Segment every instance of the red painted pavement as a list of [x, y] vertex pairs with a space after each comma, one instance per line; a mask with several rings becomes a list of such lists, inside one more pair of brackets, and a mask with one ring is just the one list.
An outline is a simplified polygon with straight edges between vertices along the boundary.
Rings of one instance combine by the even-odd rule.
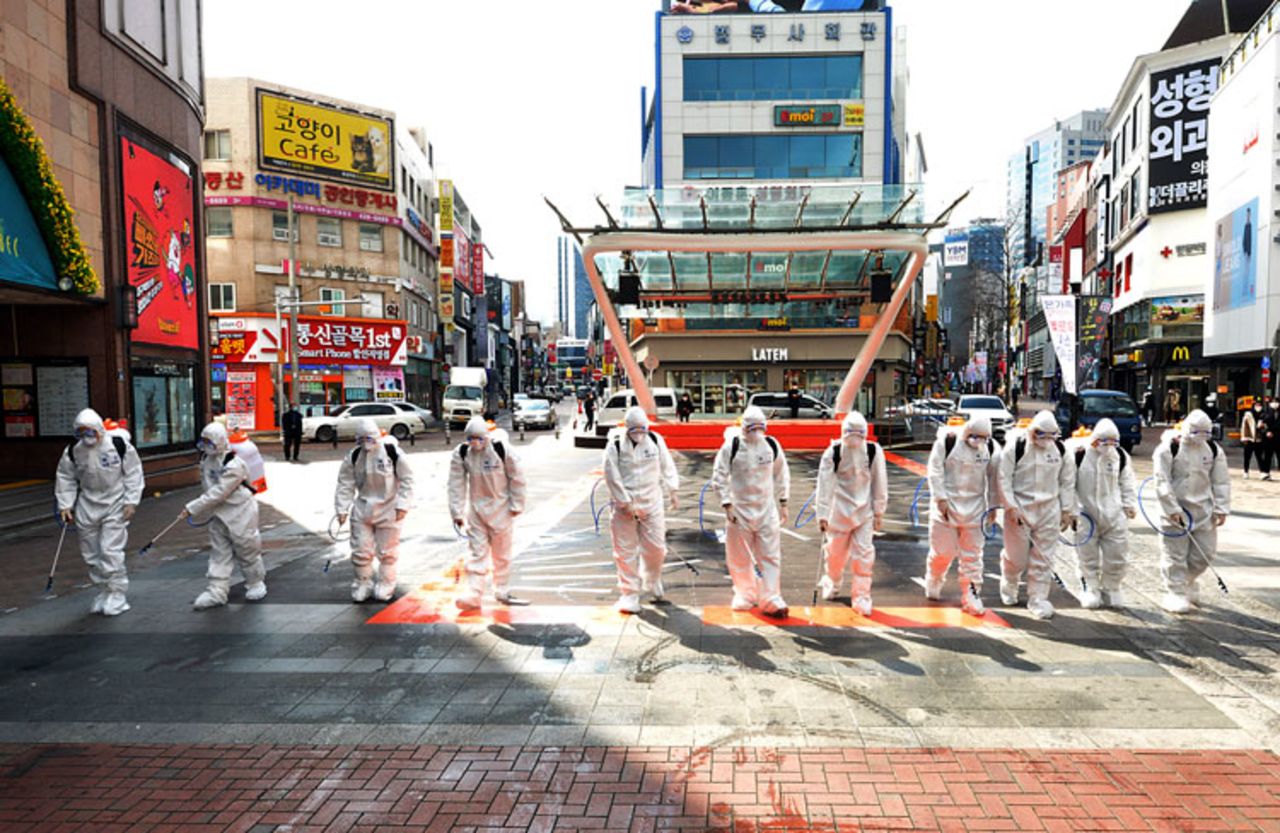
[[793, 831], [1275, 831], [1280, 829], [1280, 760], [1266, 751], [1002, 751], [685, 747], [189, 746], [0, 746], [0, 829], [7, 831], [79, 830], [224, 831], [540, 831], [732, 831], [738, 833]]

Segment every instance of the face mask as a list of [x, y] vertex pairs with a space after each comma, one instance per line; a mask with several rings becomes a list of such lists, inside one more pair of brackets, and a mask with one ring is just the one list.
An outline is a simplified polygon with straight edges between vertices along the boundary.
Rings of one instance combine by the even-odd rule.
[[470, 448], [478, 452], [483, 450], [487, 441], [486, 438], [480, 437], [481, 438], [472, 437], [467, 440]]
[[843, 435], [846, 442], [852, 445], [860, 445], [866, 441], [866, 434], [858, 431], [851, 431]]
[[92, 429], [77, 429], [75, 435], [78, 440], [87, 446], [93, 446], [97, 444], [99, 438], [97, 432]]
[[763, 424], [753, 424], [746, 426], [746, 430], [747, 436], [762, 435], [765, 431], [767, 427]]
[[1032, 438], [1036, 445], [1043, 447], [1050, 445], [1058, 436], [1054, 433], [1042, 431], [1035, 428], [1032, 432]]
[[1191, 430], [1188, 435], [1188, 440], [1194, 443], [1202, 443], [1206, 442], [1211, 438], [1212, 432], [1208, 430]]
[[366, 436], [359, 439], [360, 444], [364, 448], [371, 451], [377, 448], [379, 438]]
[[974, 449], [979, 449], [988, 443], [989, 438], [981, 435], [971, 435], [966, 438], [967, 444]]
[[632, 428], [627, 431], [628, 437], [634, 442], [640, 442], [648, 432], [648, 430], [644, 428]]
[[196, 446], [199, 451], [205, 454], [212, 454], [216, 449], [215, 444], [211, 441], [202, 437], [201, 439], [197, 441]]

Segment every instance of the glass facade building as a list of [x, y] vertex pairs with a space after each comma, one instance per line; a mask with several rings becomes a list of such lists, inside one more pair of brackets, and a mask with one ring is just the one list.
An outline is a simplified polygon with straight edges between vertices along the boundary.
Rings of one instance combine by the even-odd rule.
[[734, 134], [684, 137], [685, 179], [794, 179], [817, 178], [856, 178], [862, 175], [862, 135], [858, 133], [831, 133], [814, 135], [761, 134], [753, 135]]
[[684, 58], [683, 92], [685, 101], [772, 101], [861, 99], [863, 95], [862, 55], [847, 55], [815, 56], [787, 55], [714, 57], [690, 56]]

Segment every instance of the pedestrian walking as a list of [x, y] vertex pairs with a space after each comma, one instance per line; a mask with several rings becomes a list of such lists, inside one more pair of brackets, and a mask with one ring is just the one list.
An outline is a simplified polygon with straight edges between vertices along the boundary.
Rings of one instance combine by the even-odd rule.
[[130, 609], [126, 596], [128, 581], [125, 560], [129, 524], [141, 499], [144, 486], [144, 476], [139, 456], [127, 439], [114, 433], [109, 435], [101, 417], [93, 409], [83, 409], [74, 420], [74, 441], [59, 458], [56, 474], [55, 497], [63, 526], [75, 524], [82, 556], [89, 568], [90, 578], [98, 590], [90, 611], [113, 617]]
[[291, 404], [282, 418], [282, 426], [284, 441], [284, 455], [285, 461], [297, 462], [303, 433], [303, 418], [296, 405]]
[[888, 501], [887, 471], [884, 456], [878, 444], [867, 440], [867, 422], [863, 415], [854, 410], [844, 419], [841, 439], [832, 442], [821, 456], [817, 481], [816, 512], [823, 537], [822, 553], [823, 573], [820, 583], [821, 595], [826, 600], [834, 599], [839, 591], [847, 565], [851, 573], [851, 605], [862, 617], [872, 614], [872, 574], [876, 555], [873, 533], [881, 530]]
[[786, 523], [790, 476], [783, 450], [777, 440], [766, 435], [767, 426], [764, 412], [758, 406], [749, 406], [742, 415], [742, 433], [730, 432], [715, 459], [711, 486], [719, 495], [727, 523], [725, 533], [726, 561], [733, 587], [732, 609], [742, 611], [757, 607], [768, 616], [785, 617], [788, 609], [780, 590], [781, 560], [781, 525]]
[[1271, 480], [1270, 470], [1275, 465], [1280, 463], [1280, 401], [1269, 399], [1265, 422], [1265, 431], [1263, 439], [1268, 471], [1262, 479]]
[[452, 454], [448, 482], [448, 503], [454, 526], [468, 538], [469, 553], [465, 566], [467, 588], [456, 600], [457, 607], [465, 611], [479, 608], [492, 569], [494, 599], [503, 604], [519, 604], [509, 591], [509, 580], [514, 520], [525, 509], [526, 481], [516, 454], [502, 442], [502, 434], [491, 435], [488, 425], [478, 416], [467, 422], [465, 442], [459, 445]]
[[[413, 473], [394, 437], [384, 436], [372, 419], [362, 418], [357, 421], [355, 432], [356, 447], [344, 457], [340, 466], [335, 497], [335, 509], [340, 527], [350, 514], [353, 576], [352, 601], [358, 603], [366, 601], [371, 595], [378, 601], [390, 601], [394, 596], [397, 580], [398, 549], [403, 521], [412, 505], [413, 491]], [[376, 556], [378, 563], [376, 582], [373, 564]]]
[[689, 393], [686, 392], [681, 395], [677, 405], [677, 413], [680, 422], [689, 422], [694, 409], [694, 405]]
[[1251, 461], [1256, 461], [1257, 467], [1264, 479], [1269, 479], [1270, 469], [1269, 455], [1262, 441], [1265, 422], [1262, 403], [1258, 398], [1251, 408], [1245, 411], [1241, 423], [1241, 440], [1243, 447], [1243, 467], [1244, 477], [1248, 480]]
[[1141, 409], [1145, 425], [1149, 427], [1153, 424], [1155, 417], [1155, 400], [1152, 388], [1148, 387], [1143, 394]]
[[665, 509], [668, 499], [674, 508], [677, 504], [676, 491], [679, 487], [679, 479], [675, 463], [662, 437], [651, 430], [646, 414], [639, 406], [628, 409], [624, 419], [624, 428], [612, 431], [603, 456], [604, 479], [613, 504], [611, 526], [613, 556], [617, 568], [619, 597], [614, 609], [627, 614], [639, 613], [642, 593], [650, 594], [655, 602], [663, 601], [662, 567], [667, 554]]
[[593, 429], [595, 422], [596, 401], [594, 392], [589, 389], [583, 400], [583, 409], [586, 419], [585, 430], [589, 432]]

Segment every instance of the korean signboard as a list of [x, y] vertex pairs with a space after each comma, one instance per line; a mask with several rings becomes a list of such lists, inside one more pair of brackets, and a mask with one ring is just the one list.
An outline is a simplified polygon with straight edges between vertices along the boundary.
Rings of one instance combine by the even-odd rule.
[[778, 105], [773, 108], [774, 116], [774, 125], [782, 127], [835, 127], [841, 125], [843, 117], [843, 108], [839, 105]]
[[1205, 206], [1208, 195], [1208, 121], [1210, 101], [1218, 86], [1219, 69], [1217, 58], [1153, 73], [1150, 82], [1150, 107], [1148, 213], [1152, 214]]
[[875, 11], [881, 8], [881, 0], [827, 0], [813, 5], [792, 0], [751, 0], [751, 2], [727, 3], [722, 0], [663, 0], [663, 11], [673, 14], [702, 14], [746, 11], [756, 13], [822, 11]]
[[444, 232], [452, 232], [454, 225], [453, 189], [451, 180], [440, 180], [439, 185], [439, 231]]
[[[316, 317], [299, 317], [297, 332], [298, 358], [301, 363], [400, 366], [407, 364], [407, 325], [402, 321]], [[218, 335], [214, 342], [211, 360], [246, 364], [275, 362], [280, 351], [279, 344], [281, 340], [273, 317], [241, 316], [215, 316], [218, 326]]]
[[134, 342], [198, 350], [200, 337], [198, 293], [200, 289], [196, 274], [196, 241], [193, 236], [194, 212], [194, 193], [191, 169], [186, 162], [171, 154], [161, 157], [126, 136], [120, 136], [124, 201], [127, 277], [137, 296], [138, 326], [131, 333]]
[[1079, 337], [1078, 342], [1077, 377], [1081, 391], [1099, 387], [1102, 382], [1102, 361], [1106, 353], [1106, 336], [1113, 302], [1110, 298], [1103, 296], [1080, 296], [1079, 301]]
[[474, 293], [480, 294], [485, 292], [484, 259], [484, 251], [482, 243], [475, 243], [472, 247], [472, 274], [471, 285]]
[[339, 108], [280, 93], [257, 89], [260, 167], [300, 173], [351, 183], [357, 183], [389, 191], [394, 191], [394, 126], [391, 118]]

